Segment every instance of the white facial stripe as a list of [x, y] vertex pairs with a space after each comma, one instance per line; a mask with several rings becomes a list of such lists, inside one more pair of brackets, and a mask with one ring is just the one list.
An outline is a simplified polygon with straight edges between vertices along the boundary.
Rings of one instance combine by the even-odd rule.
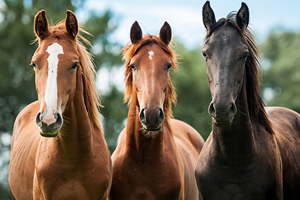
[[154, 54], [154, 52], [153, 51], [149, 51], [148, 54], [149, 54], [149, 58], [151, 61]]
[[47, 60], [48, 62], [48, 74], [46, 90], [45, 99], [46, 104], [47, 108], [46, 113], [43, 119], [43, 122], [48, 124], [49, 125], [55, 122], [54, 113], [55, 115], [57, 104], [57, 71], [59, 59], [58, 60], [58, 55], [60, 54], [64, 54], [62, 46], [57, 43], [55, 43], [47, 47], [47, 51], [49, 55], [49, 56]]
[[[148, 88], [152, 91], [149, 92], [151, 92], [155, 91], [155, 86], [156, 84], [154, 76], [150, 76], [153, 77], [149, 80], [151, 80], [151, 83], [149, 81], [148, 84], [151, 84]], [[153, 55], [154, 57], [154, 52], [152, 51], [150, 51], [148, 52], [150, 61], [152, 61]], [[154, 62], [150, 62], [150, 63], [152, 67], [152, 75], [154, 75], [155, 71], [155, 67]], [[149, 78], [148, 76], [145, 77]]]

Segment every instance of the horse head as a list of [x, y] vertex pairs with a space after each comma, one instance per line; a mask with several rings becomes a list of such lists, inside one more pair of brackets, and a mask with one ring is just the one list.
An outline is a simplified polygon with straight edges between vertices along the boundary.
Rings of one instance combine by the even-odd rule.
[[36, 15], [34, 25], [35, 33], [39, 42], [39, 46], [33, 55], [31, 63], [35, 72], [35, 78], [36, 88], [38, 95], [38, 100], [40, 105], [40, 109], [36, 116], [36, 122], [40, 129], [41, 135], [47, 137], [56, 137], [63, 124], [63, 119], [62, 114], [66, 107], [68, 101], [74, 96], [76, 85], [76, 79], [77, 69], [80, 65], [80, 57], [76, 46], [78, 30], [79, 30], [76, 15], [70, 11], [67, 11], [67, 16], [64, 24], [56, 29], [49, 31], [48, 23], [45, 15], [45, 11], [43, 10]]
[[159, 33], [159, 37], [151, 35], [142, 36], [142, 32], [139, 24], [136, 22], [132, 25], [130, 33], [131, 43], [133, 46], [137, 46], [138, 49], [129, 62], [128, 65], [132, 79], [132, 85], [136, 91], [137, 103], [139, 107], [139, 119], [145, 131], [157, 131], [161, 129], [163, 121], [164, 121], [166, 112], [166, 102], [169, 102], [169, 94], [171, 94], [173, 89], [169, 74], [171, 68], [174, 63], [168, 51], [168, 46], [171, 39], [171, 28], [167, 22], [163, 25]]
[[208, 81], [212, 99], [208, 109], [209, 114], [211, 115], [215, 124], [219, 127], [225, 127], [231, 125], [237, 112], [236, 99], [242, 88], [246, 70], [245, 69], [246, 64], [249, 54], [249, 48], [243, 34], [249, 23], [249, 11], [247, 6], [244, 2], [236, 15], [236, 22], [229, 20], [227, 21], [223, 18], [216, 22], [214, 13], [210, 6], [209, 1], [207, 1], [203, 7], [203, 21], [207, 31], [207, 35], [203, 47], [202, 53], [205, 59], [206, 64]]

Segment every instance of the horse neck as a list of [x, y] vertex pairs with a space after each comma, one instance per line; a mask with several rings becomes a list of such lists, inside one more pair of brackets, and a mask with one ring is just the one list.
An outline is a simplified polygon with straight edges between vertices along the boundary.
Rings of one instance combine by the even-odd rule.
[[[154, 137], [145, 136], [145, 135], [139, 121], [139, 108], [137, 104], [137, 102], [136, 95], [132, 95], [132, 98], [130, 106], [128, 115], [128, 119], [126, 129], [126, 146], [127, 146], [126, 150], [130, 156], [131, 155], [136, 156], [137, 154], [143, 157], [148, 156], [155, 158], [160, 158], [156, 155], [161, 155], [163, 152], [163, 148], [164, 138], [169, 135], [171, 136], [170, 132], [166, 126], [165, 121], [166, 123], [166, 118], [163, 123], [162, 130], [159, 134]], [[148, 151], [151, 154], [147, 154]]]
[[216, 157], [217, 157], [224, 161], [225, 160], [230, 161], [230, 164], [242, 166], [244, 164], [248, 164], [254, 154], [255, 148], [253, 130], [249, 113], [248, 108], [247, 96], [246, 89], [246, 81], [244, 77], [244, 82], [241, 90], [236, 100], [237, 112], [236, 116], [235, 116], [231, 126], [223, 128], [217, 127], [213, 122], [212, 128], [214, 152]]

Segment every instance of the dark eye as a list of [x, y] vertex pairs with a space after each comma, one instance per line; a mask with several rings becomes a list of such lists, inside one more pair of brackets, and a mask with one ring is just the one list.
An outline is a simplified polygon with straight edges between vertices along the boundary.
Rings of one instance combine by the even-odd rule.
[[249, 52], [245, 52], [244, 57], [245, 60], [249, 55]]
[[171, 69], [172, 65], [170, 62], [169, 64], [168, 64], [166, 69], [169, 70]]
[[77, 68], [78, 64], [78, 62], [77, 62], [75, 63], [74, 63], [72, 67], [70, 68], [74, 70]]
[[36, 69], [37, 66], [36, 65], [34, 62], [31, 62], [30, 66], [31, 64], [33, 68]]
[[207, 57], [207, 56], [206, 52], [203, 51], [202, 53], [203, 57]]
[[132, 63], [130, 66], [134, 71], [136, 68]]

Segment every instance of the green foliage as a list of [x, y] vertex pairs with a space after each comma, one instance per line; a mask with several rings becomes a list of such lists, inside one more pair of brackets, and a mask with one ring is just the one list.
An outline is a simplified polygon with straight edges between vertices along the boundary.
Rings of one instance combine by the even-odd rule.
[[93, 12], [87, 21], [81, 26], [93, 36], [85, 36], [90, 42], [93, 46], [93, 48], [89, 47], [88, 46], [88, 50], [93, 53], [95, 59], [96, 69], [97, 70], [103, 66], [109, 67], [114, 66], [120, 66], [122, 62], [121, 47], [119, 44], [110, 42], [109, 39], [110, 34], [116, 30], [117, 26], [115, 21], [112, 17], [112, 13], [108, 10], [104, 15], [100, 17]]
[[300, 62], [300, 33], [294, 32], [272, 31], [266, 40], [261, 47], [264, 59], [268, 61], [263, 63], [269, 63], [270, 64], [269, 68], [263, 71], [263, 77], [264, 89], [269, 88], [273, 93], [274, 97], [267, 102], [268, 106], [281, 106], [289, 108], [294, 110], [300, 113], [300, 92], [299, 94], [300, 76], [299, 64]]
[[197, 130], [202, 136], [205, 140], [211, 132], [211, 118], [207, 112], [208, 106], [211, 100], [211, 97], [207, 82], [206, 69], [204, 60], [201, 54], [201, 46], [191, 50], [186, 49], [183, 45], [178, 42], [174, 49], [179, 56], [179, 70], [172, 76], [172, 80], [177, 96], [178, 101], [177, 106], [173, 108], [174, 118], [181, 120], [189, 124]]
[[[110, 68], [116, 66], [120, 66], [122, 63], [121, 47], [119, 44], [110, 42], [109, 39], [109, 35], [116, 29], [117, 25], [112, 18], [112, 13], [108, 10], [104, 15], [100, 17], [93, 13], [91, 15], [89, 19], [84, 23], [82, 27], [87, 31], [93, 35], [91, 36], [86, 36], [93, 46], [93, 48], [89, 47], [88, 50], [93, 53], [96, 66], [96, 71], [102, 67]], [[109, 93], [104, 95], [100, 94], [102, 96], [101, 103], [104, 107], [100, 111], [104, 118], [102, 123], [104, 128], [105, 136], [109, 148], [112, 153], [116, 146], [117, 141], [117, 137], [120, 132], [124, 127], [123, 122], [127, 115], [126, 105], [123, 102], [123, 96], [122, 92], [118, 91], [115, 86], [112, 86]]]
[[115, 148], [117, 143], [117, 139], [119, 134], [125, 126], [125, 122], [127, 117], [128, 109], [127, 104], [123, 102], [123, 95], [114, 85], [111, 89], [110, 93], [106, 95], [101, 98], [101, 102], [104, 107], [100, 110], [102, 115], [104, 116], [103, 127], [104, 125], [105, 133], [105, 137], [109, 148], [112, 154]]
[[0, 200], [10, 200], [11, 198], [11, 196], [5, 185], [4, 186], [1, 182], [0, 184]]

